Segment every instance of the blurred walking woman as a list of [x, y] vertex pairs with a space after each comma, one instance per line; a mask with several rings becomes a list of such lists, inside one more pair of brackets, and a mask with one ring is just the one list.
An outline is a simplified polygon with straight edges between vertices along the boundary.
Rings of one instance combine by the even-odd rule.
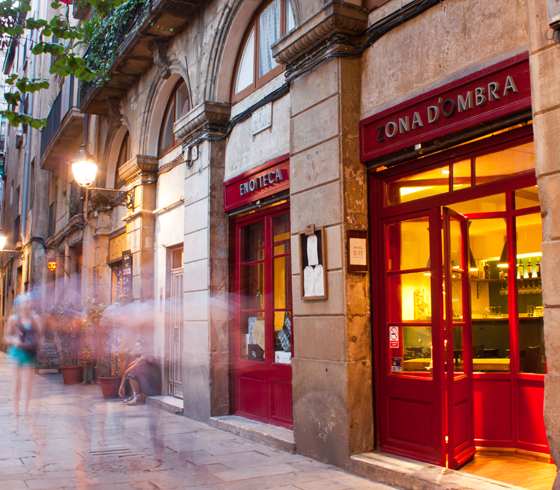
[[19, 404], [21, 386], [23, 380], [25, 384], [24, 401], [26, 414], [29, 407], [34, 371], [40, 339], [40, 330], [38, 318], [34, 312], [32, 299], [29, 294], [20, 294], [14, 302], [14, 312], [8, 319], [4, 340], [11, 345], [8, 349], [8, 358], [13, 366], [14, 390], [14, 405], [15, 431], [18, 426]]

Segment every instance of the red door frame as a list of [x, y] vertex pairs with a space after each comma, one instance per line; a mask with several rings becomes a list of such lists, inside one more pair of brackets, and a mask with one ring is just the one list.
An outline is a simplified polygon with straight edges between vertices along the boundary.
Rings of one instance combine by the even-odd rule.
[[[446, 353], [447, 429], [448, 440], [447, 447], [447, 463], [450, 468], [457, 469], [471, 459], [476, 450], [474, 439], [474, 415], [472, 365], [472, 344], [470, 298], [470, 288], [468, 274], [468, 227], [466, 218], [448, 208], [443, 208], [443, 224], [445, 269], [447, 273], [444, 278], [445, 286], [446, 317], [444, 321], [446, 333], [447, 346], [443, 348]], [[454, 218], [459, 223], [461, 236], [460, 262], [458, 270], [453, 269], [451, 259], [451, 222]], [[453, 273], [461, 273], [461, 298], [463, 318], [461, 322], [454, 321], [453, 314], [453, 306], [452, 281]], [[455, 375], [454, 326], [462, 325], [462, 348], [463, 370], [460, 374]], [[458, 440], [461, 434], [463, 440]]]
[[[231, 331], [231, 346], [230, 350], [232, 395], [232, 414], [285, 427], [292, 428], [292, 405], [291, 388], [292, 372], [291, 365], [274, 363], [274, 325], [273, 284], [274, 276], [273, 259], [292, 254], [273, 255], [273, 218], [290, 213], [290, 203], [284, 203], [231, 221], [231, 237], [236, 239], [230, 240], [230, 255], [234, 260], [230, 261], [231, 282], [231, 290], [236, 306], [236, 314]], [[241, 255], [241, 228], [259, 222], [264, 222], [265, 247], [264, 262], [264, 282], [265, 350], [266, 355], [263, 362], [252, 361], [241, 359], [240, 324], [241, 316], [240, 279]], [[265, 418], [240, 409], [243, 396], [258, 397], [259, 393], [243, 394], [240, 385], [240, 378], [245, 376], [264, 381], [265, 390], [264, 397], [266, 414]], [[293, 356], [293, 321], [292, 298], [290, 298], [290, 317], [292, 321], [292, 358]], [[289, 388], [289, 400], [279, 399], [282, 392], [286, 394]], [[283, 405], [280, 415], [275, 409], [279, 403]], [[285, 386], [284, 390], [274, 391], [279, 386]], [[291, 279], [291, 268], [286, 279]], [[254, 402], [258, 403], [259, 399], [253, 398]], [[284, 415], [289, 411], [289, 416]]]
[[[435, 207], [440, 207], [477, 198], [503, 193], [508, 196], [507, 213], [496, 213], [496, 218], [507, 215], [508, 237], [514, 236], [514, 217], [521, 214], [528, 214], [541, 208], [513, 210], [513, 194], [507, 192], [520, 188], [536, 185], [535, 171], [528, 171], [511, 176], [498, 181], [475, 185], [477, 188], [468, 188], [411, 202], [384, 207], [384, 182], [390, 179], [460, 161], [471, 157], [474, 166], [474, 157], [495, 152], [532, 141], [532, 127], [529, 125], [454, 148], [439, 154], [411, 161], [378, 173], [369, 172], [371, 219], [371, 249], [373, 310], [377, 314], [372, 316], [373, 323], [376, 411], [376, 445], [383, 450], [427, 461], [427, 458], [405, 453], [395, 448], [386, 446], [384, 435], [384, 422], [381, 405], [385, 395], [385, 386], [387, 355], [385, 307], [387, 303], [385, 296], [386, 279], [384, 257], [385, 244], [376, 237], [385, 237], [383, 219], [403, 217], [420, 209], [428, 210]], [[519, 373], [518, 351], [519, 347], [517, 313], [514, 324], [509, 323], [510, 339], [510, 348], [513, 353], [509, 374], [473, 374], [473, 379], [482, 378], [510, 379], [511, 405], [512, 447], [548, 453], [548, 446], [544, 444], [529, 444], [519, 441], [517, 434], [520, 421], [518, 406], [520, 402], [518, 393], [523, 385], [544, 392], [544, 375]], [[516, 261], [516, 244], [514, 240], [508, 240], [509, 269], [514, 272]], [[517, 294], [510, 294], [509, 299], [509, 310], [517, 312]], [[508, 287], [511, 292], [516, 288], [516, 275], [510, 273]], [[484, 445], [484, 441], [477, 441], [479, 445]], [[536, 425], [541, 426], [540, 421], [536, 421]], [[440, 437], [436, 432], [433, 437]], [[501, 443], [500, 447], [508, 447]], [[441, 464], [441, 460], [434, 464]]]

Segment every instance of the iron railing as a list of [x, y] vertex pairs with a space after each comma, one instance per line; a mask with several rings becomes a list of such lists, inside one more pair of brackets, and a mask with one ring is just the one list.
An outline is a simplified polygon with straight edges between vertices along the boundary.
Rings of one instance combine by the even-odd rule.
[[43, 129], [41, 133], [41, 160], [59, 128], [61, 123], [72, 108], [76, 106], [74, 102], [74, 75], [70, 75], [63, 86], [56, 98], [47, 117], [47, 124]]
[[[115, 41], [118, 46], [117, 51], [125, 39], [136, 27], [140, 26], [152, 10], [153, 0], [151, 0], [147, 8], [141, 3], [131, 12], [128, 18], [115, 33]], [[81, 83], [79, 94], [79, 106], [83, 108], [83, 101], [87, 100], [92, 92], [93, 92], [100, 82], [99, 78], [90, 81]], [[90, 49], [89, 47], [84, 54], [84, 58], [87, 60]]]

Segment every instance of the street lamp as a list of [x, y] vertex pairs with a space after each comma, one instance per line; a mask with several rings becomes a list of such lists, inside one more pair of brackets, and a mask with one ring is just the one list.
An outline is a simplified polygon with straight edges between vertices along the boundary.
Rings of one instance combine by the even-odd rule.
[[84, 219], [87, 224], [94, 228], [87, 218], [88, 196], [89, 190], [96, 190], [106, 192], [121, 192], [120, 190], [114, 189], [91, 187], [92, 183], [95, 181], [97, 170], [97, 165], [92, 155], [89, 154], [86, 149], [84, 144], [80, 150], [70, 162], [75, 181], [83, 188], [85, 188], [86, 192], [84, 210]]
[[89, 188], [95, 180], [97, 169], [97, 165], [94, 159], [87, 151], [84, 144], [71, 162], [72, 169], [76, 182], [82, 187]]
[[7, 240], [7, 237], [4, 235], [0, 235], [0, 252], [4, 252], [15, 253], [23, 254], [24, 253], [20, 250], [5, 250], [4, 248], [6, 244]]

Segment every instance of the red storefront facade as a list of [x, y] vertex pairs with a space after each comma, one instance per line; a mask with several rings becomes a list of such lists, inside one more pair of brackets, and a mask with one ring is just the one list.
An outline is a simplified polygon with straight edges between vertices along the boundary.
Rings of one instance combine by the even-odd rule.
[[544, 375], [546, 371], [542, 314], [542, 288], [540, 268], [542, 225], [535, 177], [528, 55], [521, 54], [362, 120], [360, 127], [361, 160], [370, 168], [370, 195], [372, 280], [373, 316], [377, 444], [383, 451], [457, 469], [473, 456], [477, 447], [503, 448], [548, 454], [543, 415]]

